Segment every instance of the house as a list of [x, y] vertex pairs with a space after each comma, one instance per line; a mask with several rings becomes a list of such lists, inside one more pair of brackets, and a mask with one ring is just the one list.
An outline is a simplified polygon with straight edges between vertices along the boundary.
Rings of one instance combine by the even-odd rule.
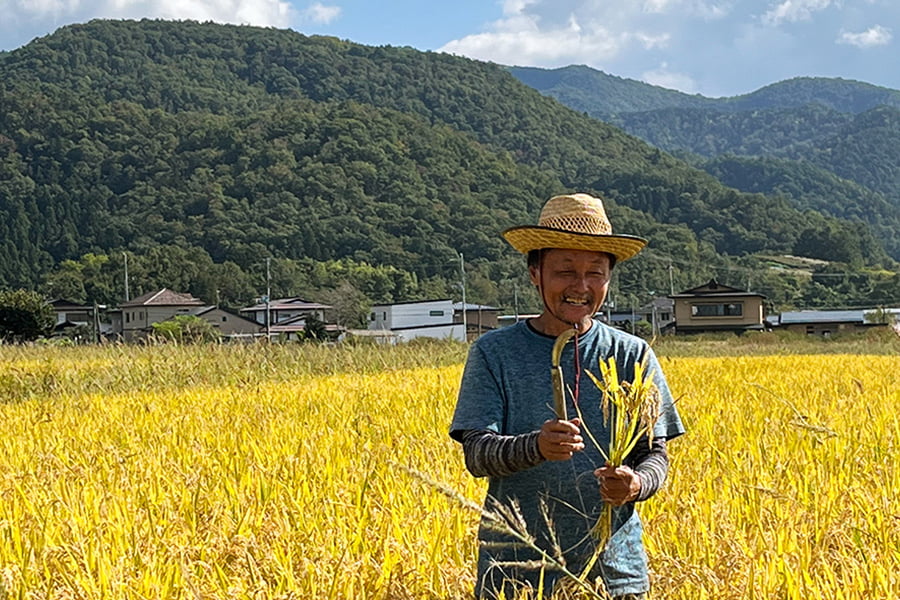
[[153, 324], [170, 319], [175, 316], [192, 314], [200, 307], [204, 307], [205, 303], [201, 300], [190, 295], [174, 292], [166, 287], [158, 291], [145, 294], [119, 305], [122, 312], [121, 321], [121, 330], [113, 332], [120, 334], [125, 342], [142, 339], [151, 333]]
[[858, 310], [802, 310], [804, 311], [785, 312], [769, 318], [773, 327], [793, 332], [827, 337], [835, 334], [854, 333], [864, 331], [873, 327], [886, 326], [890, 324], [883, 319], [879, 320], [874, 317], [874, 311]]
[[713, 279], [703, 285], [669, 296], [674, 302], [675, 333], [682, 334], [717, 332], [725, 331], [739, 333], [764, 330], [764, 295], [723, 285]]
[[373, 306], [369, 321], [368, 330], [388, 332], [395, 336], [382, 336], [395, 341], [405, 341], [422, 337], [444, 339], [464, 340], [466, 334], [462, 322], [462, 316], [456, 323], [453, 301], [447, 300], [414, 301], [389, 304], [378, 304]]
[[188, 313], [203, 319], [209, 323], [219, 334], [224, 340], [251, 340], [264, 336], [264, 327], [255, 321], [215, 306], [199, 306]]
[[675, 303], [673, 299], [669, 297], [657, 297], [641, 307], [636, 311], [640, 318], [650, 323], [652, 328], [653, 334], [668, 333], [674, 330], [675, 322]]
[[453, 304], [454, 317], [452, 322], [462, 324], [465, 318], [467, 338], [470, 341], [476, 339], [486, 332], [498, 328], [498, 320], [500, 308], [486, 305], [467, 303], [465, 305], [465, 314], [463, 314], [463, 302], [458, 302]]
[[326, 312], [333, 308], [332, 306], [308, 301], [298, 297], [275, 299], [267, 303], [263, 301], [253, 306], [240, 309], [239, 312], [245, 317], [265, 326], [267, 322], [267, 315], [270, 326], [284, 323], [295, 320], [299, 317], [304, 317], [312, 316], [323, 322], [327, 322]]
[[53, 309], [56, 318], [56, 322], [54, 328], [54, 335], [64, 335], [66, 331], [80, 326], [88, 328], [96, 335], [96, 327], [99, 320], [94, 306], [80, 304], [64, 299], [59, 298], [53, 300], [48, 303]]
[[[269, 329], [270, 336], [287, 341], [300, 341], [306, 337], [308, 315], [300, 315], [290, 319], [284, 320], [271, 325]], [[332, 323], [322, 323], [320, 318], [321, 328], [326, 340], [338, 340], [345, 331], [345, 327]]]

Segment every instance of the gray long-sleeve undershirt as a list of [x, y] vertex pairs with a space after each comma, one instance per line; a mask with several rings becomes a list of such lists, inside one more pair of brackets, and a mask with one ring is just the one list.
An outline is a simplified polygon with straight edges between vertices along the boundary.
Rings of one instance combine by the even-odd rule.
[[[535, 466], [546, 460], [541, 454], [538, 445], [538, 431], [516, 435], [503, 435], [487, 430], [464, 430], [458, 438], [462, 442], [466, 466], [474, 477], [504, 477]], [[643, 501], [653, 496], [664, 484], [668, 470], [668, 459], [665, 438], [655, 438], [650, 445], [644, 436], [625, 460], [625, 464], [633, 469], [638, 475], [641, 481], [641, 489], [636, 500]]]

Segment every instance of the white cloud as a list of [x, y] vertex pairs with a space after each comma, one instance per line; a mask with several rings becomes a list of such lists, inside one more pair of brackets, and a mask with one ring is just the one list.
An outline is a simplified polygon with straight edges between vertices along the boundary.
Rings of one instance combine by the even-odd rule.
[[329, 24], [335, 20], [341, 15], [342, 9], [338, 6], [326, 6], [319, 2], [316, 2], [304, 10], [301, 14], [302, 20], [317, 25]]
[[643, 73], [641, 79], [646, 82], [655, 85], [688, 93], [697, 93], [697, 84], [691, 77], [685, 74], [670, 71], [667, 63], [663, 62], [658, 68]]
[[82, 0], [14, 0], [1, 4], [7, 17], [19, 21], [61, 20], [67, 22], [88, 20], [94, 18], [143, 18], [184, 19], [281, 27], [289, 27], [293, 8], [288, 0], [102, 0], [98, 1]]
[[892, 38], [892, 34], [891, 30], [880, 25], [875, 25], [867, 30], [859, 33], [847, 32], [842, 31], [837, 40], [838, 43], [853, 45], [861, 48], [865, 48], [887, 44], [891, 42]]
[[629, 47], [636, 46], [646, 49], [666, 47], [671, 36], [665, 31], [637, 26], [641, 15], [668, 9], [673, 4], [694, 0], [646, 0], [645, 4], [627, 0], [505, 0], [503, 5], [504, 17], [490, 25], [487, 30], [448, 42], [439, 50], [473, 58], [507, 64], [546, 66], [557, 66], [573, 63], [582, 63], [596, 66], [619, 55]]
[[615, 56], [625, 42], [623, 34], [613, 34], [601, 27], [586, 30], [573, 18], [564, 26], [541, 29], [537, 19], [522, 16], [509, 19], [497, 24], [495, 31], [470, 35], [442, 46], [441, 51], [463, 55], [473, 58], [507, 64], [552, 65], [570, 62], [583, 62], [585, 55], [600, 59]]
[[771, 8], [763, 15], [762, 20], [765, 24], [776, 26], [786, 22], [795, 22], [809, 20], [813, 13], [827, 8], [832, 4], [832, 0], [784, 0], [772, 8]]

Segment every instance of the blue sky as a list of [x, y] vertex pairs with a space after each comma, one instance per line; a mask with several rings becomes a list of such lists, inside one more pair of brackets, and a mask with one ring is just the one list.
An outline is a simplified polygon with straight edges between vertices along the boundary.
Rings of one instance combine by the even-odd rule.
[[291, 29], [302, 33], [331, 35], [369, 45], [411, 46], [423, 50], [443, 51], [504, 64], [547, 67], [585, 64], [608, 73], [705, 96], [730, 96], [749, 92], [768, 84], [797, 76], [842, 77], [900, 89], [900, 0], [450, 0], [381, 0], [323, 0], [312, 2], [301, 0], [0, 0], [0, 50], [12, 50], [67, 24], [98, 18], [165, 18], [252, 24]]

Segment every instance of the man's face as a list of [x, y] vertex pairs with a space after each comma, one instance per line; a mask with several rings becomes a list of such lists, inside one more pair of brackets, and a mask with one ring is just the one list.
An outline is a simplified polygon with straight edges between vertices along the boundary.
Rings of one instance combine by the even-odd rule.
[[600, 308], [607, 293], [611, 273], [609, 256], [605, 253], [580, 250], [550, 249], [544, 251], [542, 259], [537, 267], [529, 267], [530, 278], [533, 284], [543, 290], [543, 300], [545, 304], [545, 316], [549, 317], [555, 331], [558, 327], [560, 332], [576, 323], [586, 324]]

